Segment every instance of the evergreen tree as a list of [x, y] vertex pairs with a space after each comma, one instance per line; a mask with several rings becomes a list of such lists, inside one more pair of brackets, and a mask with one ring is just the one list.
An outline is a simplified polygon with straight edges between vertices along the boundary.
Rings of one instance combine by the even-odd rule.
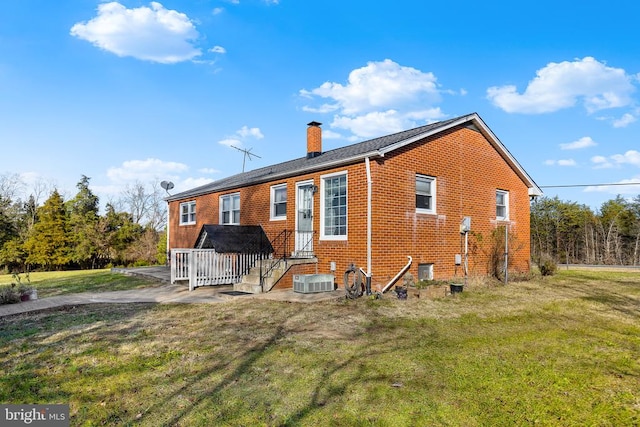
[[109, 259], [117, 265], [127, 265], [132, 263], [136, 260], [131, 258], [128, 248], [143, 234], [143, 227], [133, 222], [131, 215], [125, 212], [117, 212], [112, 204], [107, 204], [106, 209], [106, 213], [102, 220], [103, 222], [102, 228], [104, 231], [104, 236], [109, 253]]
[[17, 230], [15, 224], [15, 218], [12, 218], [11, 205], [11, 200], [5, 198], [0, 195], [0, 246], [1, 248], [4, 244], [17, 236]]
[[32, 265], [40, 266], [48, 270], [55, 269], [59, 270], [67, 266], [71, 259], [69, 252], [68, 218], [63, 199], [56, 189], [42, 206], [38, 210], [38, 216], [39, 220], [34, 226], [24, 245], [25, 251], [27, 255], [26, 262]]
[[69, 237], [71, 261], [83, 268], [95, 268], [100, 254], [100, 243], [101, 237], [99, 227], [99, 199], [89, 188], [90, 177], [82, 175], [81, 179], [77, 184], [78, 192], [75, 197], [67, 202], [67, 207], [69, 215], [69, 228], [71, 233]]

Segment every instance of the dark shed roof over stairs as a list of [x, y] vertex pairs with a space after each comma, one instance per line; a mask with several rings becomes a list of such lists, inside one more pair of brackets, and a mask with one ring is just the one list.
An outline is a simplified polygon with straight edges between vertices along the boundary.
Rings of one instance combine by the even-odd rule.
[[273, 248], [262, 227], [258, 225], [214, 225], [204, 224], [195, 243], [194, 248], [201, 249], [213, 249], [219, 253], [273, 253]]

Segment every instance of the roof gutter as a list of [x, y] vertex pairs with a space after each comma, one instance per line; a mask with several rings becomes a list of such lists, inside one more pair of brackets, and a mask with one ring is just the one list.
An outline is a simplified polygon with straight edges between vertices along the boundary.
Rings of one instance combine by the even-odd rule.
[[[281, 173], [273, 174], [268, 174], [251, 181], [250, 185], [258, 184], [271, 181], [277, 179], [309, 173], [355, 163], [359, 162], [365, 159], [372, 158], [384, 157], [384, 153], [379, 150], [369, 152], [343, 159], [320, 163], [314, 166], [296, 169]], [[188, 195], [177, 194], [163, 199], [169, 202], [190, 198], [206, 194], [240, 188], [245, 186], [230, 185], [226, 187], [210, 188], [205, 188], [200, 192], [188, 192]]]

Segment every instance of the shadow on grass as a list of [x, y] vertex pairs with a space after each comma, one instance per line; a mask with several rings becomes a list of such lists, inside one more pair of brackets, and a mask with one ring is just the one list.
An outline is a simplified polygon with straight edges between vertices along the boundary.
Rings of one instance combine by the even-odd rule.
[[[19, 314], [0, 318], [0, 370], [4, 371], [0, 379], [0, 403], [68, 403], [72, 397], [71, 393], [65, 391], [64, 383], [69, 379], [64, 375], [52, 375], [50, 371], [53, 367], [48, 364], [52, 357], [56, 360], [56, 368], [64, 367], [76, 354], [78, 343], [83, 337], [95, 332], [103, 333], [102, 329], [106, 329], [119, 325], [132, 323], [127, 329], [135, 330], [139, 326], [132, 319], [153, 309], [157, 305], [152, 303], [141, 303], [137, 304], [99, 304], [68, 306], [34, 312]], [[120, 328], [119, 341], [131, 339], [129, 335]], [[43, 376], [37, 373], [44, 369]], [[113, 341], [114, 336], [108, 338]]]
[[[349, 350], [349, 355], [344, 360], [337, 362], [333, 360], [323, 362], [317, 361], [320, 365], [316, 371], [323, 371], [311, 390], [303, 389], [299, 397], [306, 396], [307, 401], [290, 414], [281, 414], [282, 419], [275, 420], [270, 412], [263, 414], [273, 418], [259, 421], [263, 423], [289, 426], [300, 425], [314, 411], [345, 397], [345, 393], [356, 384], [386, 382], [391, 388], [395, 378], [393, 372], [389, 374], [370, 369], [370, 362], [387, 353], [408, 350], [413, 347], [407, 339], [381, 334], [385, 339], [375, 340], [373, 346], [370, 338], [362, 344], [354, 346], [354, 350]], [[162, 419], [162, 425], [183, 425], [191, 414], [200, 410], [202, 404], [208, 401], [217, 401], [221, 399], [225, 390], [242, 381], [244, 377], [259, 369], [261, 362], [268, 357], [271, 350], [296, 331], [286, 327], [287, 320], [283, 320], [272, 332], [267, 339], [247, 349], [239, 357], [211, 366], [194, 376], [189, 378], [187, 382], [146, 409], [141, 417], [129, 420], [129, 422], [143, 422], [146, 414], [153, 414], [167, 408], [177, 397], [190, 394], [190, 391], [198, 389], [197, 395], [189, 401], [188, 405], [182, 408], [176, 408], [169, 419]], [[384, 325], [373, 324], [356, 335], [374, 337]], [[230, 370], [212, 385], [204, 386], [210, 378], [225, 370]], [[234, 420], [224, 419], [232, 424]], [[359, 339], [355, 335], [352, 339]]]
[[586, 296], [582, 297], [583, 300], [593, 302], [604, 305], [610, 310], [618, 312], [625, 315], [636, 319], [640, 319], [640, 298], [634, 298], [630, 296], [611, 292], [604, 292], [600, 290], [594, 290]]

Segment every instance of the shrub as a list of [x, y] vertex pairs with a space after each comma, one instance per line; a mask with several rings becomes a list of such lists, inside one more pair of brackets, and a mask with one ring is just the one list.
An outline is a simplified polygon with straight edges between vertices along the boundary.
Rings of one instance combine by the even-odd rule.
[[0, 305], [5, 304], [9, 304], [16, 303], [20, 302], [20, 295], [16, 289], [15, 283], [10, 285], [4, 285], [0, 286]]
[[538, 265], [540, 272], [542, 276], [550, 276], [554, 275], [557, 269], [557, 264], [555, 260], [549, 254], [544, 254], [540, 256], [538, 261]]

